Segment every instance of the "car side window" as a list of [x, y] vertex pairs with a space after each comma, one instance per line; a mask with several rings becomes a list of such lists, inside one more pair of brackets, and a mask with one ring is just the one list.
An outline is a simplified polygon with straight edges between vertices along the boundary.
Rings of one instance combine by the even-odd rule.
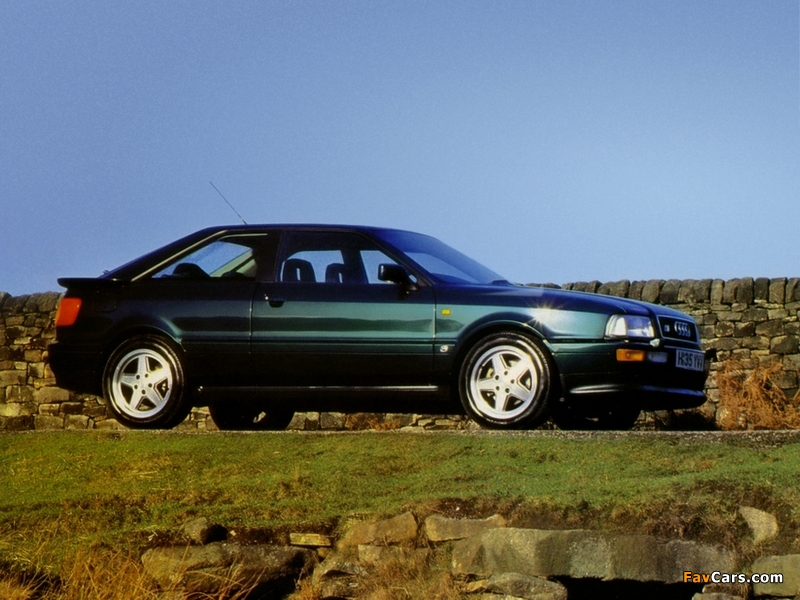
[[211, 242], [173, 260], [168, 265], [153, 273], [152, 278], [185, 279], [197, 280], [206, 279], [249, 280], [263, 279], [270, 271], [274, 260], [276, 242], [270, 234], [243, 234], [227, 236]]
[[321, 232], [294, 232], [286, 236], [278, 271], [278, 281], [289, 283], [313, 283], [337, 285], [386, 284], [378, 279], [379, 264], [395, 264], [394, 260], [364, 237], [356, 234]]

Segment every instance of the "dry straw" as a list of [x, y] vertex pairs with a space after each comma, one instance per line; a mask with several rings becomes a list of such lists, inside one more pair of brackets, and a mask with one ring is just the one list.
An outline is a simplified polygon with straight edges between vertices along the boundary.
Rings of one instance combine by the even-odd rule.
[[760, 361], [751, 366], [734, 359], [726, 360], [717, 374], [717, 383], [719, 391], [719, 411], [718, 425], [722, 430], [787, 429], [800, 429], [800, 391], [791, 397], [776, 384], [783, 369], [781, 362], [773, 358], [764, 361]]

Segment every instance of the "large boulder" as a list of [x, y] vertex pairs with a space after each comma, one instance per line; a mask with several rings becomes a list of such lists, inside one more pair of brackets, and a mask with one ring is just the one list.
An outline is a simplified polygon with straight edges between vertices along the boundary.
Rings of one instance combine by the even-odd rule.
[[322, 600], [345, 598], [353, 597], [358, 591], [360, 580], [368, 575], [368, 571], [360, 562], [357, 557], [349, 556], [345, 553], [334, 552], [326, 557], [320, 565], [313, 571], [312, 584], [318, 598]]
[[800, 595], [800, 553], [790, 555], [777, 555], [762, 557], [753, 563], [752, 570], [754, 574], [773, 576], [780, 574], [782, 580], [753, 584], [754, 596], [767, 596], [791, 598]]
[[227, 530], [221, 525], [211, 523], [204, 517], [199, 517], [186, 522], [182, 529], [183, 533], [192, 543], [202, 545], [214, 542], [226, 541], [227, 537]]
[[350, 527], [339, 544], [342, 548], [362, 545], [379, 545], [383, 546], [394, 545], [404, 545], [413, 546], [418, 534], [418, 525], [413, 513], [407, 512], [395, 517], [375, 522], [365, 522], [357, 523]]
[[733, 553], [723, 547], [682, 540], [666, 540], [644, 535], [626, 535], [578, 530], [540, 530], [507, 528], [494, 529], [457, 543], [454, 547], [452, 569], [455, 576], [476, 576], [483, 577], [510, 572], [545, 578], [554, 577], [593, 578], [604, 580], [627, 580], [672, 583], [683, 582], [684, 572], [707, 573], [716, 571], [733, 572], [736, 565]]
[[744, 506], [740, 506], [738, 512], [747, 523], [753, 535], [753, 542], [756, 544], [761, 544], [777, 537], [779, 530], [778, 522], [776, 517], [770, 513], [752, 507]]
[[432, 542], [438, 542], [454, 540], [458, 540], [473, 536], [492, 528], [503, 527], [506, 525], [506, 520], [500, 515], [495, 515], [486, 519], [457, 519], [445, 517], [441, 515], [435, 514], [428, 517], [425, 521], [425, 529], [428, 540]]
[[276, 585], [297, 579], [301, 573], [308, 571], [315, 560], [314, 552], [299, 548], [268, 545], [241, 545], [216, 542], [203, 546], [167, 547], [150, 549], [144, 553], [141, 560], [146, 572], [165, 590], [179, 590], [189, 593], [217, 595], [221, 590], [234, 590], [265, 585]]

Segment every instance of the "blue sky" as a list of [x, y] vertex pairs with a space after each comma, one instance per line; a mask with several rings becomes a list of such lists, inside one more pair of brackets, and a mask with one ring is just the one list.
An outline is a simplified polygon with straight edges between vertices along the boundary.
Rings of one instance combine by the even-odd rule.
[[589, 280], [800, 276], [800, 29], [798, 0], [379, 2], [187, 2], [76, 1], [72, 2], [4, 2], [0, 8], [0, 290], [15, 294], [59, 290], [57, 276], [93, 276], [202, 227], [239, 221], [208, 182], [212, 181], [248, 222], [350, 223], [398, 227], [435, 235], [514, 281], [560, 283]]

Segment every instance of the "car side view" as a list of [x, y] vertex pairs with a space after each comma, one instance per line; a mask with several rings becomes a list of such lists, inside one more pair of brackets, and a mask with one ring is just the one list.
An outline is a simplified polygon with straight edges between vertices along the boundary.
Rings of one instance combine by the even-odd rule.
[[531, 429], [550, 417], [562, 428], [631, 428], [641, 411], [696, 407], [703, 403], [708, 366], [693, 319], [669, 308], [620, 298], [514, 284], [434, 238], [417, 233], [383, 228], [321, 225], [246, 225], [213, 227], [199, 231], [95, 278], [62, 278], [58, 282], [67, 289], [56, 316], [56, 340], [49, 349], [51, 367], [61, 388], [103, 396], [116, 419], [131, 428], [171, 428], [184, 420], [193, 406], [207, 406], [219, 429], [284, 429], [298, 410], [381, 410], [391, 405], [393, 412], [439, 412], [456, 403], [482, 427]]

